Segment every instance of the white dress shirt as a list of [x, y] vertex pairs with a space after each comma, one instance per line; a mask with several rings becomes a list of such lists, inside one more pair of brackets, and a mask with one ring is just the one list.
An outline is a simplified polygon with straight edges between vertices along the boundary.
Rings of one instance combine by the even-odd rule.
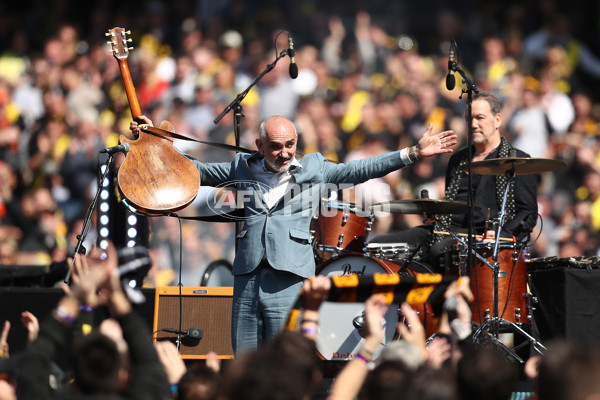
[[274, 172], [267, 170], [264, 157], [256, 162], [250, 164], [250, 168], [256, 178], [262, 185], [258, 185], [265, 200], [265, 202], [268, 208], [272, 208], [285, 194], [291, 186], [295, 183], [295, 179], [293, 175], [290, 171], [293, 166], [301, 168], [302, 167], [296, 158], [293, 159], [288, 170], [280, 172]]

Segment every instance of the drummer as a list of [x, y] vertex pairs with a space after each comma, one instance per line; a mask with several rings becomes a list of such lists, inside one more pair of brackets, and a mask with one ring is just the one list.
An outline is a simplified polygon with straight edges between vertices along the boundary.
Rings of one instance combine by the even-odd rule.
[[[510, 157], [530, 157], [527, 153], [513, 148], [499, 132], [502, 122], [501, 105], [498, 99], [492, 92], [481, 91], [474, 95], [472, 104], [473, 162]], [[454, 239], [448, 234], [448, 230], [458, 233], [466, 233], [468, 229], [468, 214], [445, 214], [439, 216], [434, 225], [423, 225], [403, 231], [374, 237], [371, 243], [409, 243], [418, 245], [415, 256], [423, 262], [427, 263], [437, 272], [443, 273], [439, 265], [441, 255], [454, 243]], [[537, 208], [537, 189], [540, 178], [539, 174], [518, 174], [508, 193], [505, 220], [501, 232], [501, 237], [512, 239], [519, 242], [527, 240], [536, 223], [538, 213]], [[487, 240], [494, 239], [495, 231], [488, 220], [499, 215], [508, 178], [505, 174], [491, 175], [482, 175], [472, 173], [473, 203], [481, 207], [473, 209], [474, 232]], [[468, 186], [468, 176], [462, 169], [467, 166], [468, 149], [466, 148], [452, 155], [448, 163], [446, 175], [446, 191], [444, 200], [467, 202]]]

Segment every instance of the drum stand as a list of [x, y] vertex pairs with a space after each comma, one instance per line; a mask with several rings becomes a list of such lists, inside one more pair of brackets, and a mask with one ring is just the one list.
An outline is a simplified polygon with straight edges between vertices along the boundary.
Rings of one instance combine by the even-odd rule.
[[[531, 343], [533, 349], [541, 356], [546, 348], [535, 338], [528, 333], [515, 323], [502, 319], [499, 315], [499, 282], [500, 264], [498, 259], [500, 239], [500, 235], [506, 216], [506, 206], [509, 189], [514, 183], [516, 173], [514, 167], [506, 172], [508, 178], [508, 182], [503, 195], [503, 199], [498, 219], [493, 252], [492, 256], [493, 264], [491, 264], [483, 257], [474, 250], [471, 250], [472, 254], [492, 269], [493, 277], [493, 317], [486, 316], [485, 321], [473, 334], [473, 342], [476, 344], [488, 344], [495, 345], [508, 356], [513, 358], [521, 364], [525, 362], [516, 352], [525, 346]], [[508, 327], [515, 333], [521, 334], [526, 340], [512, 349], [505, 345], [499, 338], [500, 326]], [[463, 246], [468, 248], [467, 244], [446, 226], [443, 227]]]

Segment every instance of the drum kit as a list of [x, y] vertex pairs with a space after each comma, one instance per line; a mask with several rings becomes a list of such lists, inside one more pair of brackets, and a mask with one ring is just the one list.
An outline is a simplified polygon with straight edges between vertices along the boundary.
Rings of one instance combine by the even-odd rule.
[[[506, 174], [509, 179], [500, 213], [497, 219], [497, 231], [493, 242], [476, 241], [473, 246], [467, 245], [468, 235], [447, 231], [434, 233], [451, 236], [455, 243], [444, 255], [446, 273], [460, 275], [470, 270], [471, 286], [475, 298], [472, 307], [474, 333], [473, 340], [477, 343], [492, 343], [498, 345], [509, 356], [522, 363], [523, 359], [518, 353], [519, 347], [510, 348], [501, 341], [499, 333], [508, 332], [522, 335], [525, 339], [519, 346], [532, 345], [532, 349], [541, 354], [545, 347], [527, 331], [531, 328], [532, 312], [531, 297], [528, 293], [528, 277], [523, 243], [516, 243], [511, 239], [499, 237], [504, 220], [507, 194], [510, 185], [514, 185], [514, 176], [520, 174], [534, 174], [556, 170], [565, 166], [564, 162], [558, 160], [510, 157], [472, 162], [472, 172], [477, 174], [496, 175]], [[463, 202], [422, 198], [373, 204], [369, 210], [363, 210], [352, 204], [323, 200], [322, 212], [314, 218], [311, 228], [318, 275], [328, 276], [356, 274], [360, 276], [378, 273], [398, 274], [433, 273], [430, 266], [413, 258], [419, 244], [411, 243], [368, 243], [367, 238], [373, 226], [375, 211], [385, 211], [404, 214], [424, 214], [431, 220], [437, 220], [436, 215], [469, 212], [469, 205]], [[317, 339], [317, 347], [320, 357], [327, 360], [348, 360], [358, 351], [363, 340], [361, 329], [364, 322], [363, 305], [354, 303], [326, 303], [321, 306], [321, 322]], [[382, 322], [385, 332], [385, 341], [380, 348], [396, 337], [396, 324], [402, 318], [397, 307], [390, 307]], [[434, 316], [430, 305], [424, 304], [416, 308], [429, 338], [435, 334]], [[474, 257], [474, 267], [466, 268], [469, 249]]]

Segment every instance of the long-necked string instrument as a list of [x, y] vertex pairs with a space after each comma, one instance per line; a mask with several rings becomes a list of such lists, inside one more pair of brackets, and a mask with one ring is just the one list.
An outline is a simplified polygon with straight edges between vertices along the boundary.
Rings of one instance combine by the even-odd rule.
[[[130, 149], [118, 173], [118, 188], [121, 193], [133, 207], [149, 214], [162, 214], [179, 210], [190, 204], [197, 195], [200, 185], [200, 176], [196, 167], [188, 158], [177, 151], [173, 146], [173, 136], [157, 134], [147, 129], [140, 129], [139, 138], [132, 140], [120, 135], [120, 143], [126, 142], [130, 145]], [[108, 31], [113, 54], [119, 65], [133, 120], [138, 120], [142, 114], [128, 66], [127, 59], [132, 48], [127, 45], [132, 41], [127, 38], [127, 32], [122, 28], [116, 27]], [[164, 120], [160, 127], [165, 132], [174, 131], [172, 125]]]

